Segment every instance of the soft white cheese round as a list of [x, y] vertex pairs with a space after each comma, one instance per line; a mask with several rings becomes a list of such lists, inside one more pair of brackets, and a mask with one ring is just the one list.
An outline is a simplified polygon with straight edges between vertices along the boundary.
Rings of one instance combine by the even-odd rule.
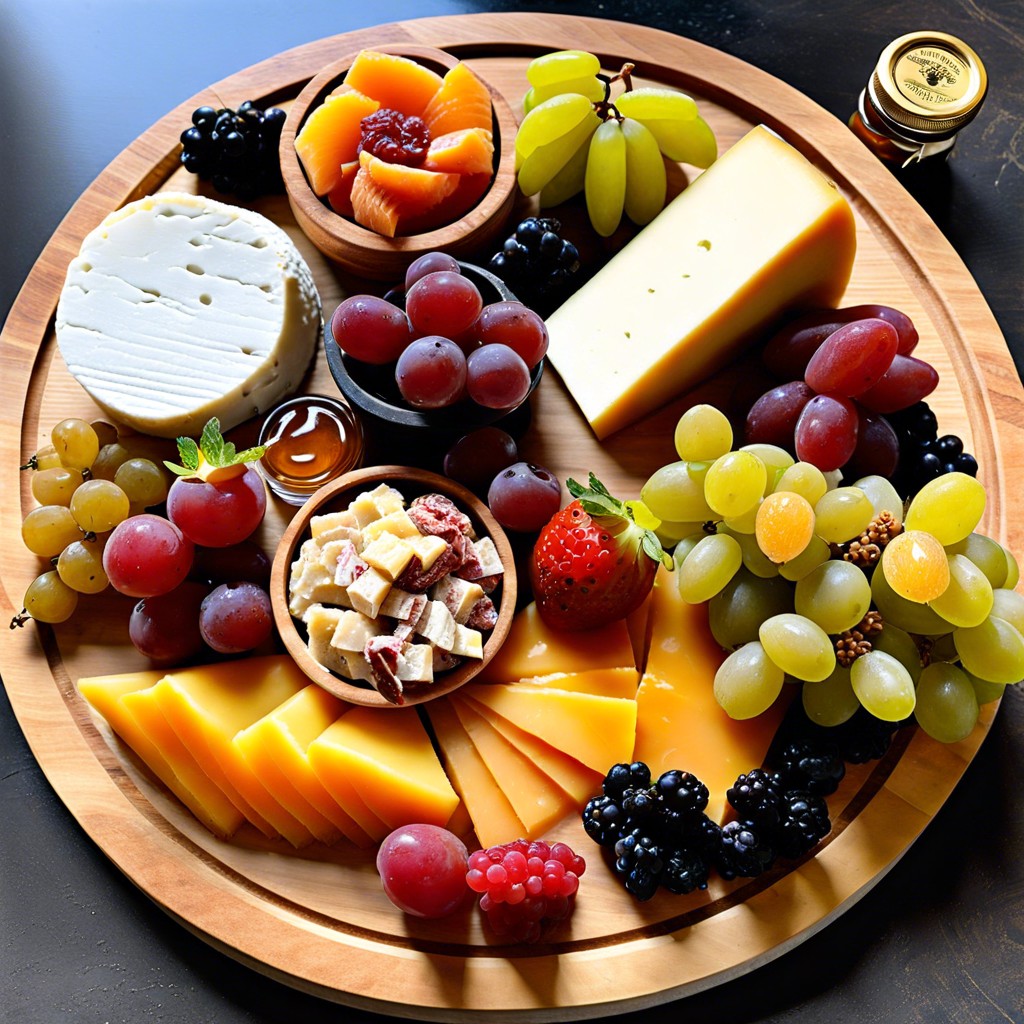
[[146, 433], [167, 437], [198, 436], [207, 420], [216, 415], [225, 430], [263, 411], [298, 386], [315, 351], [322, 324], [320, 304], [310, 270], [287, 234], [260, 214], [202, 197], [168, 192], [145, 197], [111, 214], [85, 238], [78, 256], [71, 262], [56, 313], [56, 340], [69, 371], [111, 418]]

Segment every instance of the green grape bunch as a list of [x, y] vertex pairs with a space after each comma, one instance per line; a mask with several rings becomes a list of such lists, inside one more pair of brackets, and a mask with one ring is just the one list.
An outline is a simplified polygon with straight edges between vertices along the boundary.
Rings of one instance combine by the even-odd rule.
[[[597, 56], [580, 50], [563, 50], [539, 56], [526, 68], [529, 87], [523, 101], [525, 115], [514, 141], [519, 188], [526, 195], [538, 195], [541, 208], [556, 206], [583, 192], [592, 226], [604, 238], [614, 233], [624, 216], [640, 227], [652, 221], [665, 206], [667, 187], [666, 159], [706, 169], [717, 157], [717, 143], [711, 129], [700, 116], [693, 98], [666, 87], [632, 87], [633, 64], [627, 62], [615, 76], [603, 75]], [[612, 101], [612, 86], [620, 82], [625, 89]]]

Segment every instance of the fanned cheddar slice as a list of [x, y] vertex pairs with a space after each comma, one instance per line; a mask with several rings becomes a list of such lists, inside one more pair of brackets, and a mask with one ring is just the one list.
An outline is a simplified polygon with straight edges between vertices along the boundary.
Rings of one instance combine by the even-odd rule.
[[654, 777], [670, 769], [682, 769], [699, 777], [709, 789], [710, 799], [706, 814], [714, 820], [722, 822], [727, 809], [726, 792], [738, 775], [761, 765], [796, 687], [784, 687], [784, 693], [768, 711], [753, 719], [740, 721], [730, 718], [714, 699], [713, 688], [714, 675], [726, 656], [709, 631], [706, 605], [689, 605], [679, 596], [674, 570], [658, 569], [652, 603], [652, 634], [646, 669], [637, 696], [638, 718], [634, 759], [647, 762]]
[[601, 773], [589, 768], [550, 744], [526, 732], [495, 713], [488, 707], [476, 701], [468, 693], [463, 697], [460, 693], [460, 698], [483, 718], [516, 749], [524, 754], [568, 795], [578, 807], [582, 807], [590, 797], [600, 793], [603, 777]]
[[444, 699], [426, 703], [425, 708], [442, 751], [447, 773], [469, 814], [478, 840], [484, 848], [511, 841], [525, 835], [526, 830], [473, 744], [450, 703]]
[[571, 810], [572, 805], [565, 792], [523, 754], [517, 750], [478, 713], [469, 702], [453, 697], [451, 701], [461, 724], [495, 781], [507, 798], [526, 830], [525, 838], [536, 838]]
[[283, 835], [293, 846], [300, 847], [312, 841], [313, 835], [270, 794], [232, 741], [236, 733], [252, 724], [306, 686], [309, 681], [288, 656], [269, 656], [176, 671], [167, 675], [154, 687], [155, 700], [171, 726], [202, 767], [227, 794], [249, 820], [268, 836]]
[[474, 686], [470, 693], [472, 697], [512, 723], [563, 751], [603, 775], [614, 763], [631, 761], [636, 731], [637, 706], [634, 700], [598, 696], [517, 683], [504, 686]]
[[545, 625], [539, 614], [535, 603], [531, 603], [516, 615], [506, 639], [496, 656], [477, 678], [481, 682], [510, 682], [562, 672], [579, 672], [593, 669], [616, 668], [635, 664], [626, 620], [619, 620], [600, 630], [577, 632], [556, 631]]
[[327, 779], [344, 775], [363, 801], [384, 824], [387, 832], [408, 823], [447, 824], [460, 800], [448, 781], [415, 708], [397, 710], [357, 707], [341, 717], [311, 744], [308, 752], [315, 770], [330, 791], [335, 789]]
[[631, 666], [617, 668], [593, 669], [577, 672], [553, 673], [549, 675], [520, 679], [520, 684], [578, 692], [601, 696], [635, 699], [640, 676], [636, 669]]

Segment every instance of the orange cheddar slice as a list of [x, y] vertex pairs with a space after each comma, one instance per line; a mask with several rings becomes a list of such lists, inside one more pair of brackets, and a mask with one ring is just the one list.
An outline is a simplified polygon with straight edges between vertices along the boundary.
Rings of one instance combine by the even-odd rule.
[[475, 699], [523, 730], [562, 750], [570, 756], [604, 775], [612, 764], [631, 761], [636, 731], [637, 706], [635, 701], [515, 683], [504, 686], [475, 686], [471, 694]]
[[730, 718], [718, 704], [713, 693], [714, 674], [727, 655], [715, 641], [708, 626], [706, 605], [689, 605], [679, 596], [675, 573], [662, 567], [658, 571], [652, 605], [652, 635], [646, 670], [637, 695], [638, 716], [634, 759], [647, 762], [654, 777], [672, 768], [688, 771], [700, 778], [709, 789], [710, 799], [706, 814], [716, 821], [724, 821], [727, 809], [726, 792], [739, 774], [760, 767], [796, 687], [784, 687], [783, 696], [767, 711], [756, 718], [740, 721]]
[[319, 686], [310, 684], [248, 728], [237, 734], [234, 740], [273, 794], [321, 841], [329, 843], [343, 835], [361, 848], [372, 845], [371, 838], [328, 792], [311, 766], [307, 752], [310, 744], [350, 707]]
[[117, 703], [124, 716], [122, 724], [143, 733], [165, 759], [192, 800], [182, 801], [214, 834], [224, 838], [230, 837], [244, 822], [245, 816], [225, 792], [202, 767], [171, 727], [156, 701], [155, 684], [149, 688], [123, 693]]
[[522, 684], [591, 694], [601, 696], [635, 699], [640, 676], [635, 668], [629, 667], [594, 669], [571, 673], [554, 673], [550, 675], [522, 679], [517, 682]]
[[442, 750], [448, 775], [469, 813], [478, 840], [484, 848], [512, 841], [525, 836], [526, 830], [480, 756], [449, 701], [435, 700], [424, 705]]
[[453, 698], [452, 703], [461, 724], [493, 778], [507, 798], [526, 830], [525, 838], [535, 838], [568, 813], [572, 806], [566, 794], [540, 769], [514, 747], [465, 701]]
[[449, 783], [415, 708], [398, 710], [356, 707], [341, 717], [310, 745], [309, 753], [314, 769], [329, 790], [334, 791], [326, 776], [344, 775], [366, 805], [386, 826], [385, 834], [396, 828], [413, 822], [446, 826], [460, 800]]
[[297, 848], [309, 843], [314, 837], [296, 818], [274, 799], [232, 741], [237, 732], [249, 726], [308, 684], [308, 680], [288, 656], [268, 656], [177, 671], [165, 676], [154, 688], [155, 699], [171, 726], [202, 767], [227, 794], [249, 820], [268, 836], [282, 835]]
[[515, 748], [520, 751], [570, 796], [578, 807], [582, 807], [590, 797], [601, 792], [602, 774], [589, 768], [547, 743], [517, 727], [468, 695], [461, 697], [465, 690], [460, 692], [460, 698], [483, 718]]
[[[163, 677], [164, 671], [152, 670], [143, 672], [84, 678], [78, 681], [79, 692], [170, 791], [212, 832], [222, 838], [229, 838], [243, 822], [242, 816], [230, 801], [202, 771], [163, 721], [159, 729], [147, 729], [145, 713], [139, 719], [124, 702], [123, 697], [147, 691]], [[168, 747], [166, 733], [170, 733], [173, 741]]]
[[516, 615], [506, 639], [496, 656], [477, 678], [482, 682], [508, 682], [562, 672], [578, 672], [592, 669], [613, 668], [634, 664], [631, 642], [625, 619], [599, 630], [580, 632], [565, 632], [554, 630], [545, 625], [538, 612], [535, 603], [531, 603]]

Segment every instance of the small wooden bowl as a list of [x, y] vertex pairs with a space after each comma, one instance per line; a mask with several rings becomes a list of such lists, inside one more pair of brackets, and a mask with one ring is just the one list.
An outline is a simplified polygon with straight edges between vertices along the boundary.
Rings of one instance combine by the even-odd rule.
[[[354, 52], [327, 67], [307, 84], [291, 106], [282, 132], [279, 149], [282, 172], [288, 199], [297, 223], [318, 249], [335, 262], [364, 278], [386, 281], [402, 277], [408, 264], [422, 254], [440, 249], [456, 257], [477, 251], [496, 242], [511, 215], [516, 189], [514, 142], [518, 122], [504, 98], [488, 86], [491, 94], [496, 161], [493, 181], [481, 200], [458, 220], [428, 232], [392, 238], [382, 236], [333, 211], [310, 187], [295, 150], [295, 139], [306, 118], [343, 79], [356, 56]], [[409, 44], [377, 47], [382, 52], [408, 57], [442, 74], [460, 62], [444, 50]]]
[[272, 567], [270, 590], [275, 623], [286, 648], [302, 671], [314, 682], [342, 700], [359, 705], [388, 708], [396, 707], [369, 685], [347, 680], [319, 664], [309, 652], [304, 627], [288, 611], [288, 587], [290, 568], [300, 544], [309, 537], [310, 521], [313, 516], [341, 509], [359, 493], [382, 483], [391, 484], [401, 491], [407, 502], [422, 494], [439, 493], [449, 498], [470, 517], [478, 536], [490, 536], [505, 568], [502, 582], [492, 595], [498, 612], [497, 623], [485, 639], [482, 659], [465, 661], [454, 669], [440, 674], [433, 684], [411, 684], [406, 687], [404, 707], [426, 702], [454, 691], [475, 677], [495, 655], [507, 636], [516, 607], [517, 581], [513, 553], [506, 534], [483, 503], [464, 487], [444, 477], [416, 468], [384, 465], [364, 468], [348, 473], [320, 489], [298, 510], [281, 539]]

